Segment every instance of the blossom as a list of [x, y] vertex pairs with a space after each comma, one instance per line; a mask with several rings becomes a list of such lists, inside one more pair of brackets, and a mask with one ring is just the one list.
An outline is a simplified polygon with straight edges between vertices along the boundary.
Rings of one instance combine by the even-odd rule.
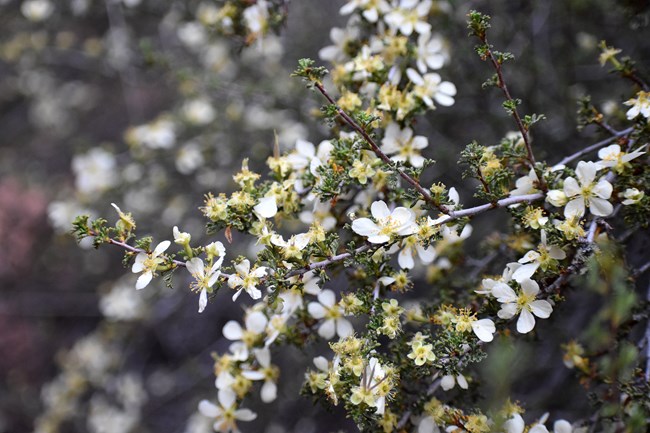
[[641, 201], [644, 196], [644, 192], [639, 190], [635, 188], [627, 188], [622, 195], [626, 198], [622, 202], [623, 205], [630, 205], [635, 204]]
[[300, 258], [304, 249], [310, 243], [310, 235], [307, 233], [300, 233], [302, 234], [294, 235], [286, 242], [281, 235], [276, 234], [271, 236], [270, 243], [283, 249], [283, 255], [285, 259], [294, 258]]
[[244, 347], [240, 349], [237, 345], [233, 349], [240, 350], [245, 349], [245, 352], [239, 352], [243, 355], [237, 358], [244, 360], [248, 358], [248, 349], [254, 346], [264, 332], [268, 323], [267, 317], [261, 311], [250, 311], [246, 316], [244, 320], [245, 329], [238, 322], [231, 320], [224, 325], [222, 332], [226, 339], [236, 342], [232, 345], [242, 342]]
[[397, 8], [386, 14], [384, 20], [388, 25], [392, 31], [398, 31], [407, 37], [415, 31], [420, 34], [426, 33], [430, 33], [431, 25], [426, 20], [431, 8], [432, 4], [431, 0], [416, 1], [410, 0], [399, 0], [399, 4]]
[[258, 204], [253, 207], [254, 212], [262, 218], [271, 218], [275, 216], [278, 211], [277, 200], [275, 195], [269, 195], [264, 197], [259, 200]]
[[417, 228], [415, 221], [415, 214], [410, 210], [403, 207], [397, 207], [391, 212], [384, 201], [375, 201], [371, 206], [371, 213], [376, 222], [368, 218], [358, 218], [352, 222], [352, 228], [354, 232], [362, 236], [368, 237], [368, 242], [379, 244], [388, 242], [392, 235], [406, 236], [414, 233]]
[[490, 278], [486, 278], [482, 280], [481, 287], [482, 290], [475, 290], [476, 293], [481, 294], [488, 295], [492, 295], [492, 291], [495, 286], [500, 283], [507, 283], [512, 280], [512, 276], [517, 269], [522, 266], [521, 264], [516, 262], [512, 262], [507, 264], [503, 272], [501, 277], [496, 279]]
[[251, 421], [256, 419], [257, 415], [249, 409], [236, 409], [236, 397], [235, 393], [227, 389], [223, 389], [218, 391], [218, 398], [219, 406], [207, 400], [202, 400], [199, 404], [198, 408], [200, 413], [205, 416], [215, 419], [213, 426], [214, 430], [218, 432], [239, 432], [235, 421]]
[[342, 61], [347, 57], [346, 50], [349, 43], [355, 41], [359, 35], [359, 27], [348, 25], [345, 29], [334, 27], [330, 30], [330, 38], [334, 44], [322, 48], [319, 52], [319, 56], [322, 60], [329, 61]]
[[159, 243], [151, 253], [141, 252], [136, 256], [134, 264], [132, 266], [132, 273], [142, 273], [138, 278], [136, 282], [136, 289], [142, 289], [148, 285], [153, 278], [159, 265], [164, 264], [165, 258], [160, 256], [169, 248], [171, 242], [166, 240]]
[[269, 403], [275, 400], [277, 396], [277, 386], [275, 382], [277, 375], [277, 368], [271, 365], [271, 358], [270, 351], [267, 347], [260, 349], [255, 349], [253, 352], [257, 361], [259, 362], [260, 369], [256, 370], [245, 370], [242, 372], [242, 376], [250, 380], [265, 380], [261, 390], [261, 398], [264, 403]]
[[627, 119], [631, 120], [641, 114], [646, 118], [650, 118], [650, 92], [640, 91], [637, 94], [637, 98], [632, 98], [625, 102], [624, 104], [632, 107], [626, 112]]
[[541, 243], [538, 247], [537, 251], [532, 250], [527, 252], [518, 262], [523, 265], [517, 269], [511, 277], [518, 282], [531, 277], [541, 265], [543, 271], [556, 265], [558, 260], [562, 260], [566, 258], [566, 254], [560, 247], [553, 245], [547, 245], [546, 230], [541, 230]]
[[334, 292], [330, 290], [324, 290], [317, 295], [318, 302], [311, 302], [308, 306], [308, 313], [316, 319], [325, 319], [318, 328], [318, 334], [322, 337], [328, 340], [333, 338], [335, 334], [342, 338], [346, 337], [353, 334], [354, 330], [351, 323], [343, 317], [344, 311], [336, 302], [336, 298]]
[[118, 178], [116, 175], [117, 165], [115, 156], [106, 150], [99, 148], [94, 148], [84, 154], [74, 155], [72, 162], [72, 169], [75, 175], [75, 186], [80, 193], [90, 195], [103, 192], [117, 184]]
[[629, 166], [629, 161], [630, 161], [646, 153], [638, 149], [629, 153], [622, 152], [620, 146], [615, 143], [599, 150], [598, 155], [601, 160], [597, 163], [603, 167], [610, 167], [620, 175], [626, 167]]
[[35, 22], [39, 22], [45, 20], [50, 17], [54, 10], [54, 5], [48, 0], [25, 0], [21, 5], [21, 11], [24, 16], [31, 21]]
[[195, 125], [205, 125], [211, 123], [216, 117], [216, 112], [214, 108], [207, 99], [198, 98], [186, 102], [182, 107], [182, 111], [185, 118], [189, 122]]
[[408, 127], [401, 129], [397, 123], [392, 122], [387, 126], [384, 138], [382, 140], [381, 151], [388, 155], [397, 154], [390, 158], [397, 162], [408, 162], [414, 167], [422, 167], [424, 163], [424, 159], [418, 151], [428, 146], [428, 139], [423, 136], [413, 136], [413, 130]]
[[518, 332], [524, 334], [529, 332], [535, 327], [535, 319], [533, 315], [544, 319], [549, 317], [552, 311], [552, 306], [547, 300], [536, 300], [536, 297], [539, 293], [539, 285], [534, 280], [528, 279], [523, 279], [520, 283], [521, 289], [518, 294], [508, 285], [504, 283], [499, 284], [493, 288], [492, 293], [502, 305], [498, 315], [501, 319], [509, 319], [519, 314], [516, 327]]
[[187, 245], [189, 244], [191, 240], [191, 236], [189, 233], [185, 232], [180, 232], [180, 231], [177, 226], [174, 226], [173, 229], [174, 242], [179, 245]]
[[235, 266], [236, 273], [231, 275], [228, 280], [228, 284], [232, 289], [239, 287], [239, 289], [233, 296], [233, 301], [235, 301], [240, 295], [244, 289], [254, 300], [260, 299], [262, 295], [260, 290], [256, 286], [261, 278], [267, 274], [267, 267], [254, 267], [251, 271], [250, 262], [247, 258], [238, 263]]
[[473, 316], [470, 325], [474, 333], [480, 341], [486, 342], [490, 342], [494, 339], [493, 334], [497, 331], [494, 322], [490, 319], [480, 319], [476, 320]]
[[340, 10], [340, 14], [347, 15], [358, 9], [362, 9], [362, 16], [369, 22], [373, 23], [377, 22], [380, 13], [383, 14], [390, 10], [390, 6], [388, 2], [384, 0], [349, 0]]
[[414, 341], [411, 345], [411, 352], [406, 356], [410, 359], [412, 359], [417, 366], [421, 366], [428, 362], [432, 362], [437, 358], [433, 352], [433, 344], [425, 344], [419, 341]]
[[606, 179], [600, 179], [597, 183], [595, 179], [597, 171], [601, 168], [597, 163], [580, 161], [577, 166], [576, 171], [577, 181], [572, 177], [568, 177], [564, 182], [564, 193], [569, 201], [565, 207], [564, 214], [567, 218], [572, 215], [583, 216], [585, 213], [585, 206], [589, 207], [591, 214], [598, 216], [605, 216], [610, 215], [613, 211], [613, 205], [607, 201], [611, 195], [613, 187]]
[[430, 108], [435, 108], [433, 101], [434, 100], [439, 104], [443, 106], [450, 106], [454, 104], [454, 97], [457, 93], [457, 89], [453, 83], [447, 81], [443, 81], [439, 74], [435, 73], [429, 73], [422, 76], [412, 68], [406, 70], [409, 79], [414, 85], [413, 94], [419, 98]]
[[421, 73], [425, 73], [429, 67], [429, 69], [436, 70], [441, 68], [447, 60], [448, 56], [445, 48], [443, 39], [441, 37], [432, 35], [429, 33], [423, 33], [418, 38], [418, 43], [416, 51], [416, 61], [418, 69]]
[[521, 177], [517, 179], [515, 185], [517, 187], [510, 192], [510, 196], [517, 196], [530, 194], [538, 192], [537, 185], [538, 187], [539, 179], [534, 168], [531, 168], [528, 175]]
[[221, 257], [211, 265], [204, 265], [202, 259], [196, 257], [186, 262], [186, 266], [191, 275], [195, 278], [191, 285], [192, 290], [200, 292], [199, 303], [199, 308], [198, 312], [202, 313], [207, 305], [207, 297], [208, 291], [217, 281], [221, 273], [220, 268], [223, 261], [223, 257]]

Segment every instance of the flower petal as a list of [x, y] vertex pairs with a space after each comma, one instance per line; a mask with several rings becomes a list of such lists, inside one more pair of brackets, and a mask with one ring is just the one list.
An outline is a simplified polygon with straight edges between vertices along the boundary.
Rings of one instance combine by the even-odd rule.
[[535, 321], [534, 317], [528, 310], [524, 308], [521, 312], [517, 321], [516, 327], [518, 332], [524, 334], [529, 332], [533, 329], [535, 325]]

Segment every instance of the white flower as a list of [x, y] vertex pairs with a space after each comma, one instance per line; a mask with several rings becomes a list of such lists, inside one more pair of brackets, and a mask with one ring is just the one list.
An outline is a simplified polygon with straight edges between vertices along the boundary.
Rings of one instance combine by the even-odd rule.
[[384, 369], [377, 358], [372, 357], [364, 369], [359, 386], [352, 388], [352, 393], [350, 400], [353, 404], [357, 405], [362, 402], [371, 407], [376, 407], [375, 413], [381, 415], [385, 413], [385, 403], [386, 397], [385, 392], [380, 385], [388, 380], [388, 378]]
[[133, 273], [143, 273], [138, 278], [136, 284], [136, 289], [142, 289], [148, 285], [154, 276], [158, 266], [164, 263], [164, 257], [160, 257], [170, 246], [171, 242], [166, 240], [159, 243], [151, 253], [139, 252], [131, 269]]
[[261, 390], [261, 398], [263, 402], [268, 403], [274, 401], [277, 397], [277, 386], [275, 382], [277, 370], [271, 364], [271, 358], [270, 351], [268, 348], [256, 349], [253, 351], [256, 359], [261, 367], [257, 370], [246, 370], [242, 371], [242, 376], [250, 380], [265, 380]]
[[447, 391], [453, 388], [457, 382], [461, 389], [468, 389], [468, 383], [465, 377], [461, 373], [457, 376], [451, 375], [446, 375], [442, 377], [440, 384], [443, 390]]
[[100, 312], [110, 321], [128, 321], [138, 319], [142, 317], [146, 307], [142, 296], [133, 291], [131, 286], [127, 284], [117, 283], [110, 291], [102, 296], [99, 303]]
[[285, 259], [294, 258], [300, 258], [302, 254], [302, 250], [310, 243], [310, 233], [302, 233], [300, 234], [294, 235], [286, 242], [281, 235], [275, 234], [271, 236], [271, 243], [283, 249], [283, 255]]
[[409, 79], [414, 85], [413, 94], [420, 99], [430, 108], [435, 108], [433, 100], [443, 106], [450, 106], [454, 104], [454, 97], [457, 92], [456, 86], [452, 83], [447, 81], [443, 81], [438, 73], [429, 73], [422, 76], [412, 68], [406, 70]]
[[107, 151], [100, 148], [93, 148], [85, 154], [74, 156], [72, 162], [72, 169], [75, 175], [75, 186], [80, 193], [87, 195], [97, 194], [103, 192], [117, 184], [118, 180], [116, 173], [117, 167], [116, 161], [114, 155]]
[[322, 337], [328, 340], [333, 338], [335, 334], [342, 338], [352, 335], [354, 331], [351, 323], [343, 317], [344, 311], [336, 302], [336, 297], [333, 291], [329, 290], [323, 290], [318, 296], [318, 302], [311, 302], [308, 306], [308, 311], [310, 315], [316, 319], [325, 319], [319, 327], [318, 334]]
[[330, 38], [334, 44], [322, 48], [319, 52], [319, 57], [323, 60], [333, 62], [340, 62], [346, 59], [347, 55], [345, 51], [349, 43], [355, 41], [359, 35], [359, 28], [351, 23], [349, 23], [345, 29], [334, 27], [330, 30]]
[[637, 94], [637, 98], [630, 99], [623, 104], [627, 105], [632, 107], [626, 113], [628, 119], [631, 120], [641, 114], [646, 118], [650, 118], [650, 92], [639, 91]]
[[249, 409], [236, 409], [236, 396], [234, 392], [230, 390], [224, 389], [218, 391], [218, 396], [219, 406], [207, 400], [202, 400], [199, 404], [198, 408], [200, 413], [207, 417], [214, 418], [214, 422], [213, 427], [215, 431], [224, 433], [233, 432], [239, 432], [235, 421], [251, 421], [256, 419], [257, 415]]
[[244, 259], [239, 263], [235, 265], [236, 274], [231, 275], [228, 280], [228, 285], [232, 288], [240, 287], [233, 297], [234, 302], [240, 295], [243, 289], [255, 300], [260, 299], [262, 295], [260, 290], [256, 286], [261, 278], [267, 274], [267, 267], [257, 267], [252, 270], [250, 268], [250, 263], [248, 259]]
[[539, 182], [539, 179], [534, 169], [531, 169], [528, 175], [518, 178], [515, 184], [516, 188], [510, 192], [510, 196], [516, 196], [525, 195], [533, 193], [538, 192], [537, 186]]
[[353, 221], [352, 226], [353, 231], [359, 235], [368, 237], [368, 242], [380, 244], [388, 242], [392, 235], [397, 235], [404, 236], [412, 234], [417, 230], [414, 213], [409, 209], [402, 207], [398, 207], [391, 212], [384, 201], [375, 201], [371, 206], [371, 213], [376, 222], [368, 218], [360, 218]]
[[[224, 325], [222, 332], [226, 339], [236, 342], [231, 345], [231, 352], [237, 352], [241, 355], [237, 357], [240, 361], [248, 358], [248, 349], [253, 347], [265, 331], [268, 321], [267, 317], [261, 311], [250, 311], [245, 317], [244, 321], [245, 329], [238, 322], [231, 320]], [[243, 342], [243, 348], [241, 344]]]
[[170, 148], [175, 144], [176, 138], [176, 126], [172, 121], [164, 118], [160, 118], [152, 123], [138, 126], [129, 130], [127, 138], [135, 144], [145, 146], [154, 149], [165, 149]]
[[509, 319], [519, 314], [517, 322], [517, 332], [524, 334], [529, 332], [535, 327], [535, 319], [533, 315], [544, 319], [549, 317], [552, 312], [552, 306], [548, 301], [535, 299], [540, 290], [537, 282], [530, 279], [525, 279], [520, 282], [521, 290], [518, 295], [511, 287], [504, 283], [499, 283], [493, 288], [492, 293], [502, 305], [498, 315], [501, 319]]
[[195, 22], [187, 22], [178, 26], [177, 35], [181, 42], [191, 49], [195, 49], [204, 45], [207, 40], [207, 35], [204, 27], [201, 23]]
[[182, 174], [188, 175], [195, 171], [204, 164], [205, 160], [200, 147], [194, 142], [189, 142], [179, 149], [178, 153], [176, 154], [175, 165], [177, 170]]
[[432, 4], [431, 0], [416, 1], [410, 0], [399, 0], [398, 8], [393, 10], [386, 15], [384, 20], [393, 32], [398, 31], [407, 37], [415, 31], [420, 34], [426, 33], [430, 33], [431, 29], [431, 25], [426, 20], [431, 8]]
[[300, 222], [311, 225], [317, 220], [325, 231], [331, 231], [336, 225], [337, 219], [331, 214], [332, 207], [329, 201], [323, 202], [316, 198], [313, 200], [313, 206], [312, 210], [303, 210], [299, 215]]
[[372, 23], [377, 22], [380, 13], [383, 14], [390, 10], [390, 6], [388, 2], [384, 0], [349, 0], [340, 10], [341, 15], [347, 15], [358, 9], [362, 9], [362, 16], [368, 21]]
[[381, 149], [385, 154], [390, 155], [394, 154], [391, 159], [397, 162], [408, 162], [414, 167], [421, 168], [424, 163], [424, 159], [418, 152], [428, 146], [428, 139], [423, 136], [413, 136], [413, 130], [407, 127], [401, 130], [397, 123], [391, 122], [386, 129], [385, 135], [382, 141]]
[[421, 73], [427, 72], [427, 68], [434, 70], [440, 69], [448, 59], [448, 54], [445, 48], [443, 39], [441, 37], [432, 35], [428, 33], [423, 33], [418, 38], [418, 44], [416, 52], [417, 57], [416, 61], [418, 69]]
[[630, 161], [646, 153], [638, 149], [629, 153], [622, 152], [620, 146], [616, 144], [611, 145], [599, 150], [598, 155], [601, 160], [597, 163], [603, 167], [610, 167], [619, 174], [621, 174]]
[[518, 282], [531, 277], [541, 265], [543, 270], [546, 270], [546, 267], [554, 263], [558, 260], [562, 260], [566, 258], [566, 254], [560, 247], [553, 245], [547, 245], [546, 230], [541, 230], [541, 243], [538, 247], [537, 251], [532, 250], [527, 252], [518, 262], [523, 265], [517, 269], [511, 277]]
[[223, 257], [221, 257], [209, 267], [204, 265], [202, 259], [196, 257], [186, 262], [186, 267], [195, 280], [192, 282], [191, 286], [192, 290], [200, 292], [199, 305], [198, 313], [202, 313], [207, 305], [207, 293], [216, 282], [221, 274], [220, 268], [223, 261]]
[[569, 201], [565, 207], [564, 214], [567, 218], [574, 215], [582, 217], [585, 213], [585, 207], [588, 206], [592, 215], [598, 216], [609, 216], [613, 211], [613, 206], [608, 200], [611, 195], [613, 187], [606, 179], [600, 179], [597, 183], [595, 180], [597, 171], [601, 168], [597, 163], [580, 161], [577, 166], [576, 171], [577, 181], [572, 177], [568, 177], [564, 182], [564, 193]]
[[184, 117], [191, 123], [195, 125], [205, 125], [210, 123], [216, 119], [216, 112], [214, 108], [207, 99], [198, 98], [187, 102], [183, 105], [182, 110]]
[[31, 21], [35, 22], [39, 22], [47, 19], [53, 13], [54, 9], [54, 5], [48, 0], [25, 0], [21, 5], [21, 11], [24, 16]]
[[638, 203], [644, 196], [645, 195], [643, 191], [639, 191], [638, 189], [634, 188], [627, 188], [624, 193], [623, 196], [626, 198], [622, 202], [623, 205], [630, 205]]
[[191, 240], [191, 236], [189, 233], [185, 232], [180, 232], [180, 231], [177, 226], [174, 226], [173, 229], [174, 242], [179, 245], [185, 245], [189, 244]]
[[245, 9], [243, 14], [246, 25], [250, 32], [255, 34], [265, 32], [267, 25], [269, 16], [268, 5], [265, 0], [257, 0], [256, 4]]

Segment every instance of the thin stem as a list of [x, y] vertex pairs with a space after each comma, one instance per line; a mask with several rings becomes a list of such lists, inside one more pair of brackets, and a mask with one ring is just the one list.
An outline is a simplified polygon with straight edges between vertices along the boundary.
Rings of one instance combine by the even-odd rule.
[[[526, 147], [528, 160], [532, 168], [534, 168], [536, 160], [535, 159], [527, 129], [523, 123], [516, 107], [513, 105], [511, 114], [515, 121], [524, 141]], [[510, 93], [504, 78], [501, 64], [495, 57], [491, 49], [488, 48], [487, 53], [492, 64], [496, 72], [498, 79], [498, 86], [502, 91], [507, 101], [514, 101]], [[486, 47], [489, 47], [487, 37], [483, 37], [482, 40]], [[543, 183], [543, 176], [538, 176]]]
[[448, 214], [451, 210], [446, 206], [438, 203], [432, 198], [430, 193], [415, 179], [398, 167], [395, 167], [394, 163], [380, 148], [377, 144], [363, 128], [341, 108], [337, 105], [335, 101], [326, 90], [321, 83], [316, 82], [315, 86], [328, 101], [331, 104], [335, 106], [337, 112], [345, 122], [363, 137], [366, 142], [370, 145], [372, 151], [385, 163], [395, 168], [399, 175], [422, 195], [425, 201], [438, 209], [442, 212]]
[[575, 153], [564, 158], [555, 165], [564, 165], [577, 159], [596, 150], [609, 144], [623, 136], [624, 136], [632, 132], [635, 128], [631, 127], [624, 130], [618, 132], [611, 137], [608, 138], [589, 146]]

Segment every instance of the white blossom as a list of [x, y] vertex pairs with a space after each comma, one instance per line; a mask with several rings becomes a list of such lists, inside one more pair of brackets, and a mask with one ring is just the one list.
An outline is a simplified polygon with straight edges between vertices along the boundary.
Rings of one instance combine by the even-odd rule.
[[246, 291], [253, 300], [260, 299], [262, 295], [260, 290], [256, 287], [260, 279], [267, 274], [267, 267], [256, 267], [251, 270], [250, 266], [250, 262], [247, 258], [235, 265], [236, 273], [231, 275], [228, 280], [228, 285], [233, 289], [240, 288], [233, 296], [233, 301], [235, 301], [240, 295], [242, 291]]
[[397, 123], [392, 122], [386, 127], [385, 135], [381, 142], [381, 151], [390, 156], [392, 160], [398, 162], [408, 162], [414, 167], [420, 168], [424, 165], [424, 160], [419, 151], [428, 146], [428, 139], [423, 136], [413, 136], [413, 130], [408, 127], [401, 129]]
[[318, 334], [327, 340], [331, 339], [336, 335], [343, 338], [353, 334], [354, 330], [351, 323], [343, 317], [344, 313], [343, 309], [337, 304], [334, 292], [330, 290], [324, 290], [317, 296], [318, 302], [311, 302], [308, 306], [308, 311], [310, 315], [316, 319], [325, 319], [320, 325], [318, 329]]
[[158, 244], [151, 253], [142, 252], [138, 253], [132, 266], [132, 273], [141, 273], [136, 282], [136, 289], [142, 289], [148, 285], [153, 278], [159, 265], [163, 264], [165, 260], [161, 255], [168, 249], [171, 244], [170, 241], [165, 240]]
[[564, 215], [568, 218], [574, 215], [582, 217], [585, 213], [585, 207], [589, 207], [591, 214], [598, 216], [609, 216], [613, 211], [613, 206], [608, 200], [611, 195], [613, 187], [608, 181], [602, 178], [596, 182], [596, 174], [600, 167], [597, 163], [580, 161], [577, 166], [576, 171], [577, 180], [572, 177], [568, 177], [564, 182], [564, 193], [569, 201], [565, 206]]
[[249, 409], [236, 409], [236, 396], [234, 392], [230, 390], [223, 389], [218, 391], [218, 398], [219, 406], [207, 400], [202, 400], [199, 404], [198, 408], [200, 413], [205, 416], [214, 419], [213, 427], [215, 431], [224, 433], [233, 432], [239, 432], [236, 421], [253, 421], [258, 415]]
[[368, 218], [359, 218], [354, 220], [352, 224], [353, 231], [359, 235], [368, 237], [368, 242], [380, 244], [388, 242], [393, 235], [397, 235], [404, 236], [412, 234], [417, 230], [414, 213], [409, 209], [402, 207], [397, 207], [391, 212], [384, 201], [376, 201], [371, 206], [371, 213], [376, 222]]
[[502, 305], [498, 315], [501, 319], [509, 319], [519, 314], [516, 327], [518, 332], [524, 334], [529, 332], [535, 327], [535, 320], [534, 316], [545, 319], [549, 317], [552, 311], [552, 306], [547, 300], [535, 300], [539, 292], [539, 285], [534, 280], [528, 279], [524, 279], [519, 283], [521, 288], [518, 294], [508, 285], [504, 283], [499, 283], [493, 288], [492, 293]]
[[434, 100], [439, 104], [443, 106], [450, 106], [454, 104], [454, 97], [457, 92], [456, 86], [452, 83], [447, 81], [443, 81], [439, 74], [435, 73], [429, 73], [422, 75], [410, 67], [406, 72], [409, 79], [414, 85], [413, 94], [419, 98], [430, 108], [435, 108]]

